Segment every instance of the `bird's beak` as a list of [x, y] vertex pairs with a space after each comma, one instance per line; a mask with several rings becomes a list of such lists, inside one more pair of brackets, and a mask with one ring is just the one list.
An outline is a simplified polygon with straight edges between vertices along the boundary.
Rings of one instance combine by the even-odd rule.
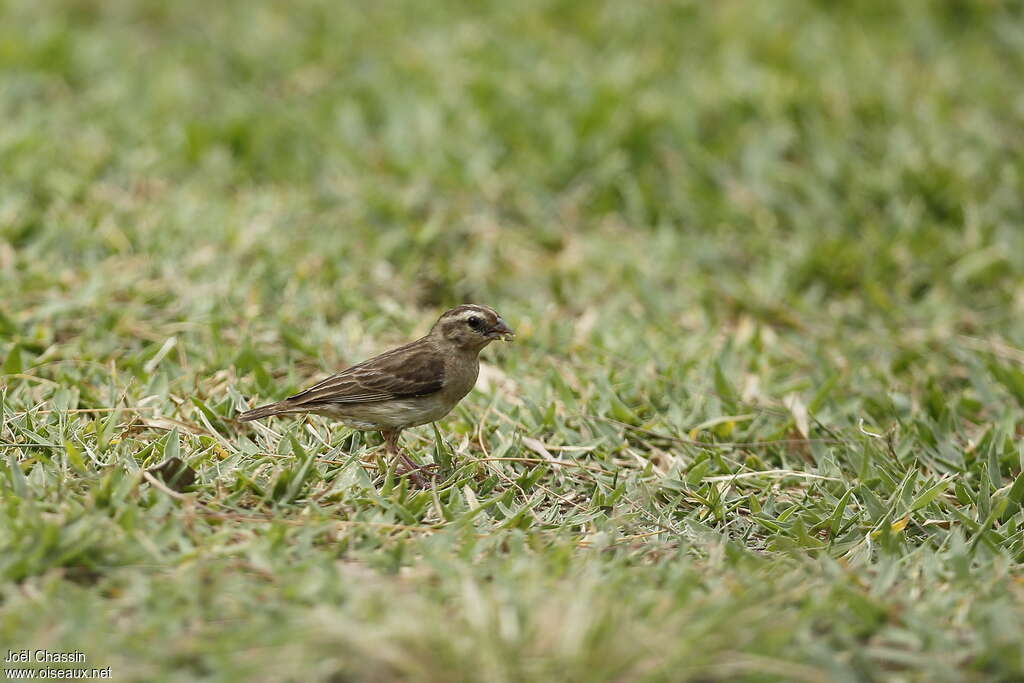
[[512, 341], [515, 335], [513, 331], [505, 322], [501, 317], [498, 317], [495, 325], [488, 332], [487, 337], [494, 339], [501, 339], [507, 341]]

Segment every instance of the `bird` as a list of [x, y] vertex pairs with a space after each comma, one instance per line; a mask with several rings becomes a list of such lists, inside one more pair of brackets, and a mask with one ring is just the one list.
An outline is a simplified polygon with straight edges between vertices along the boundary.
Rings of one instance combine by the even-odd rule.
[[391, 457], [397, 474], [407, 477], [414, 486], [426, 487], [424, 472], [430, 472], [433, 466], [419, 466], [398, 445], [400, 433], [405, 429], [437, 421], [449, 413], [473, 388], [479, 373], [479, 353], [495, 340], [513, 341], [515, 333], [492, 307], [474, 304], [463, 304], [445, 311], [423, 337], [347, 368], [282, 401], [265, 405], [240, 413], [236, 419], [247, 422], [280, 415], [313, 413], [331, 418], [355, 429], [379, 431], [384, 440], [386, 453]]

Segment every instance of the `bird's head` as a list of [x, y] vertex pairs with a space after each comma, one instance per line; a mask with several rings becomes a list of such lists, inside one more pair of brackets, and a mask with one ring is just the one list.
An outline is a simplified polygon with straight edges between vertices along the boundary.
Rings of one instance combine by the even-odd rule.
[[461, 349], [478, 352], [491, 342], [499, 339], [510, 341], [514, 338], [514, 333], [497, 312], [486, 306], [471, 304], [464, 304], [446, 311], [432, 327], [431, 334]]

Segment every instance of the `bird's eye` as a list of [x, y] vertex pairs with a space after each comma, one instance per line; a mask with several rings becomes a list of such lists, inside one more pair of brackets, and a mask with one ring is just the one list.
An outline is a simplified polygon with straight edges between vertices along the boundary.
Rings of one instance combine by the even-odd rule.
[[474, 329], [478, 329], [481, 323], [481, 319], [476, 316], [472, 316], [468, 318], [467, 322], [470, 327]]

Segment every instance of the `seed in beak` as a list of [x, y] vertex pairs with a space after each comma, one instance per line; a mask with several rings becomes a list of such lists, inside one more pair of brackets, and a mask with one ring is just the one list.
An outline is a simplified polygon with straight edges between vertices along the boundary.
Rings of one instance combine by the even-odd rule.
[[511, 341], [515, 335], [512, 329], [499, 317], [494, 327], [490, 330], [489, 335], [497, 339], [502, 339], [507, 341]]

